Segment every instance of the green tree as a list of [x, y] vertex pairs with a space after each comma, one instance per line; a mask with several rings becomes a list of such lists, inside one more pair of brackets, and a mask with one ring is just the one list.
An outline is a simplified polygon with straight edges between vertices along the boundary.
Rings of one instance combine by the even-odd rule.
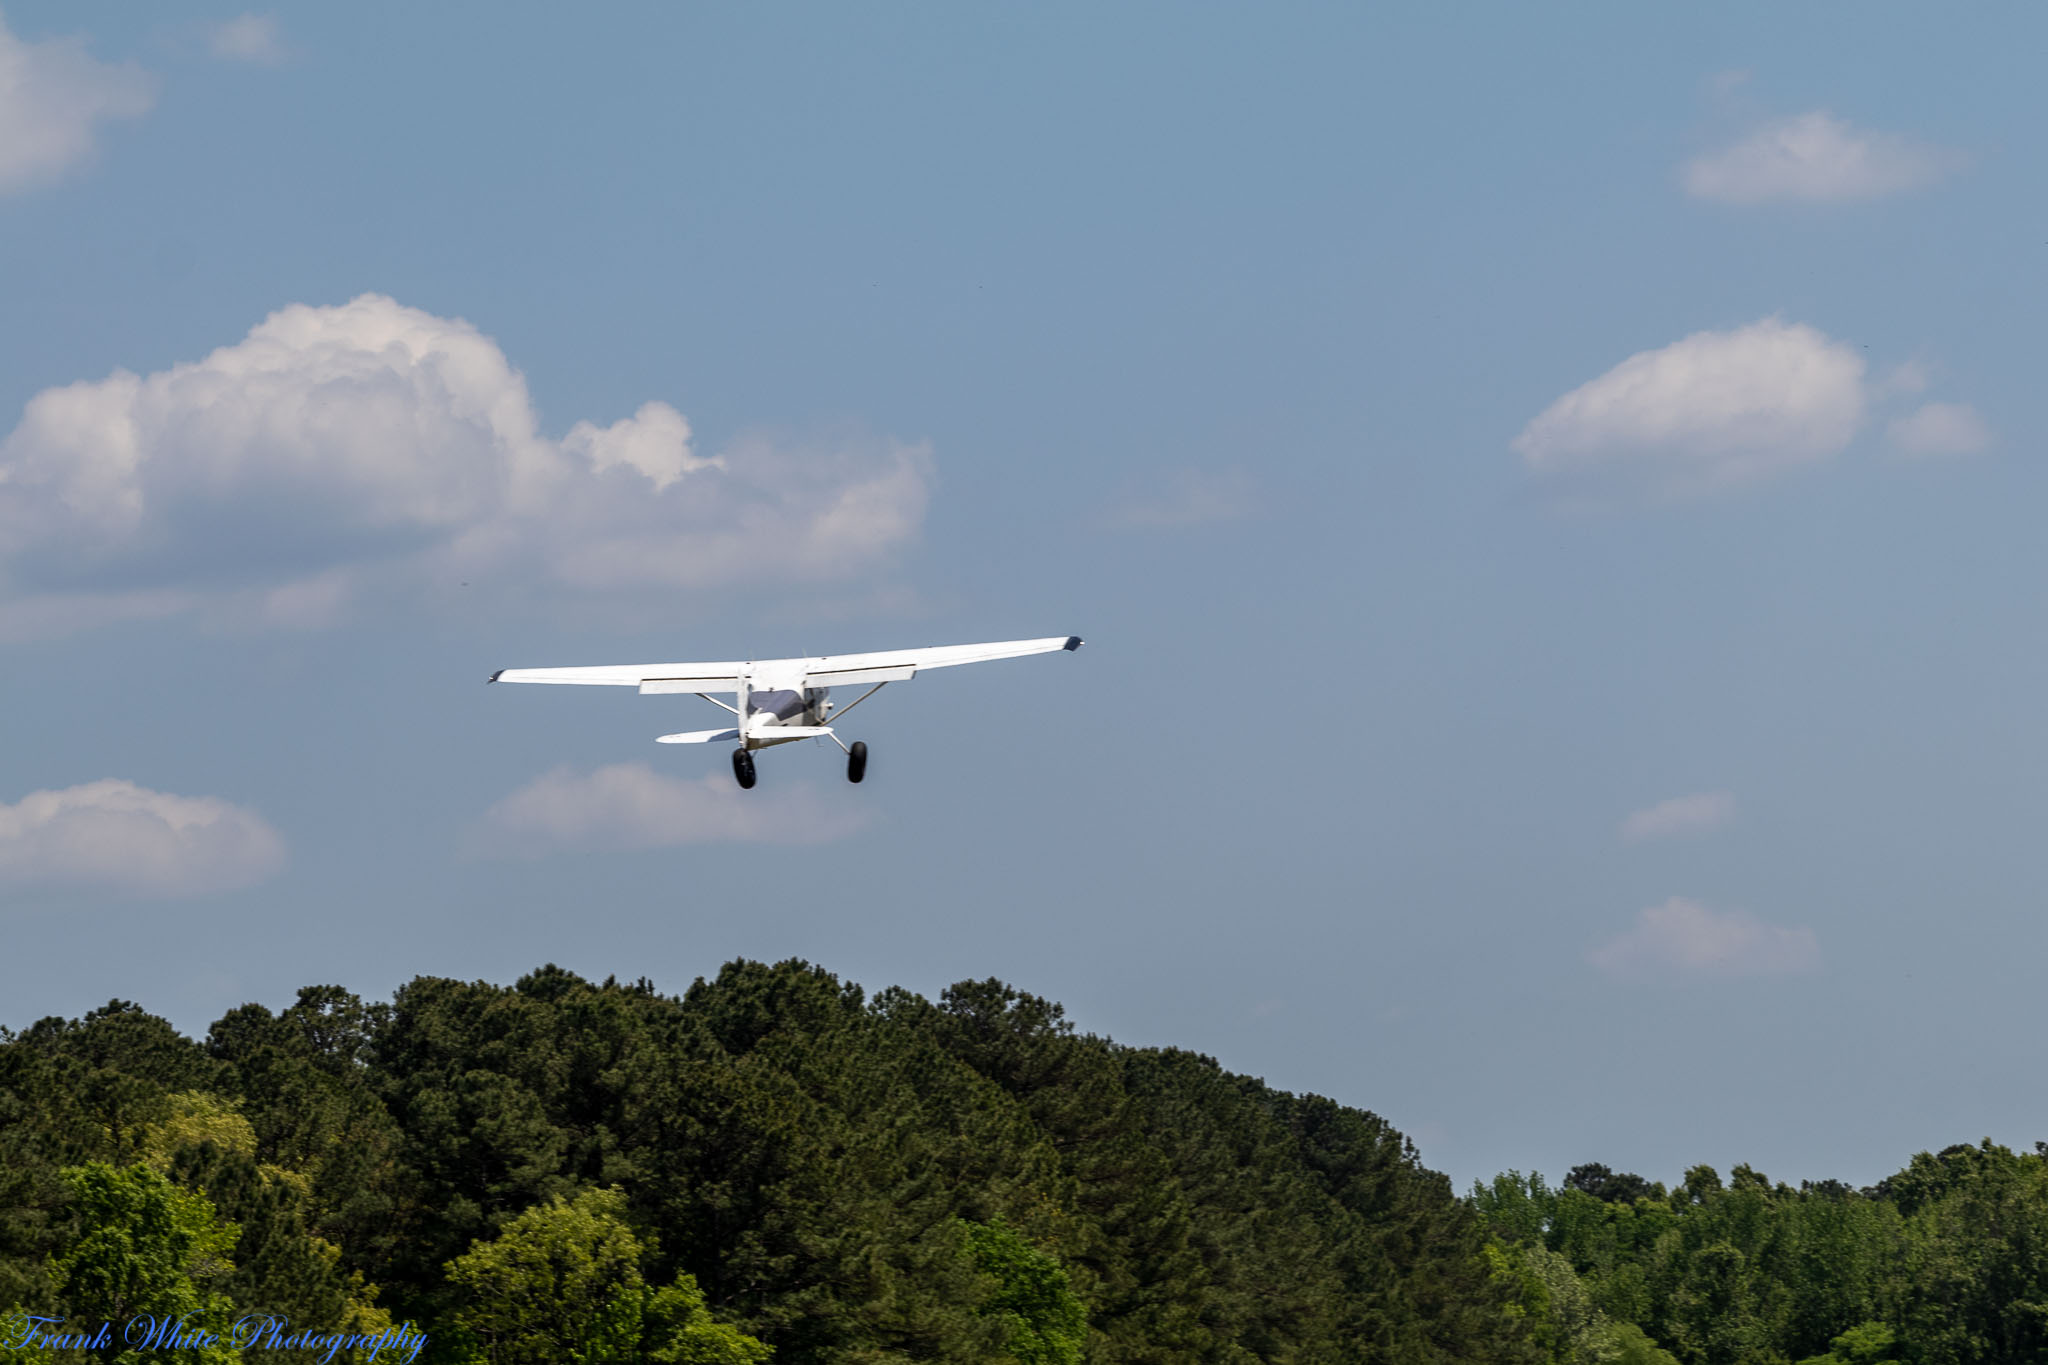
[[1021, 1365], [1079, 1365], [1087, 1334], [1087, 1315], [1058, 1259], [1028, 1242], [999, 1218], [986, 1223], [963, 1222], [968, 1252], [978, 1270], [996, 1285], [979, 1309], [982, 1315], [995, 1317], [1003, 1324], [1005, 1350]]
[[1549, 1189], [1541, 1173], [1533, 1172], [1525, 1178], [1519, 1171], [1511, 1170], [1497, 1175], [1489, 1182], [1475, 1182], [1468, 1201], [1494, 1236], [1515, 1244], [1546, 1244], [1558, 1195]]
[[1611, 1322], [1598, 1359], [1602, 1365], [1677, 1365], [1676, 1358], [1661, 1348], [1635, 1324], [1626, 1322]]
[[1829, 1354], [1803, 1359], [1798, 1365], [1883, 1365], [1896, 1359], [1893, 1354], [1897, 1336], [1889, 1326], [1881, 1322], [1871, 1321], [1859, 1325], [1833, 1339]]
[[711, 1318], [694, 1280], [685, 1275], [658, 1291], [647, 1284], [640, 1265], [646, 1248], [625, 1221], [626, 1201], [620, 1190], [588, 1190], [572, 1201], [558, 1198], [517, 1215], [498, 1238], [479, 1243], [447, 1265], [448, 1279], [459, 1297], [454, 1320], [475, 1337], [490, 1365], [612, 1365], [616, 1362], [650, 1361], [676, 1365], [756, 1365], [772, 1354], [769, 1347]]
[[1615, 1173], [1601, 1163], [1587, 1163], [1573, 1168], [1565, 1177], [1564, 1188], [1577, 1190], [1604, 1202], [1617, 1203], [1632, 1203], [1637, 1199], [1663, 1197], [1663, 1188], [1633, 1173]]
[[[336, 986], [300, 989], [296, 1003], [276, 1016], [258, 1003], [240, 1006], [212, 1025], [206, 1049], [223, 1070], [225, 1093], [236, 1095], [255, 1132], [258, 1161], [304, 1175], [318, 1213], [317, 1232], [363, 1256], [383, 1261], [407, 1227], [401, 1218], [394, 1157], [400, 1126], [373, 1087], [368, 1057], [372, 1040], [389, 1019], [389, 1005], [367, 1005]], [[440, 1259], [428, 1264], [437, 1273]]]
[[1908, 1169], [1887, 1183], [1906, 1212], [1906, 1263], [1895, 1307], [1881, 1316], [1896, 1324], [1911, 1357], [1932, 1365], [1989, 1365], [2048, 1359], [2048, 1163], [2039, 1155], [2021, 1156], [1987, 1139], [1976, 1145], [1957, 1145], [1935, 1156], [1917, 1155]]
[[1674, 1357], [1660, 1348], [1637, 1325], [1612, 1318], [1599, 1308], [1567, 1258], [1536, 1243], [1510, 1247], [1496, 1243], [1485, 1248], [1488, 1267], [1496, 1279], [1514, 1287], [1513, 1314], [1530, 1322], [1531, 1338], [1553, 1365], [1678, 1365]]
[[[221, 1365], [240, 1360], [240, 1354], [223, 1344], [182, 1344], [187, 1333], [210, 1334], [225, 1343], [236, 1314], [231, 1300], [216, 1287], [234, 1269], [228, 1258], [240, 1232], [236, 1225], [218, 1223], [213, 1205], [203, 1197], [181, 1189], [146, 1164], [120, 1168], [96, 1162], [62, 1172], [72, 1194], [77, 1234], [54, 1264], [58, 1293], [70, 1319], [115, 1324], [112, 1343], [87, 1352], [91, 1358], [119, 1365], [148, 1361], [185, 1365]], [[167, 1347], [161, 1335], [176, 1326], [181, 1344]]]
[[1515, 1326], [1537, 1360], [1555, 1365], [1564, 1350], [1553, 1316], [1549, 1289], [1542, 1278], [1528, 1265], [1521, 1247], [1493, 1240], [1481, 1249], [1480, 1262], [1499, 1301], [1502, 1316]]

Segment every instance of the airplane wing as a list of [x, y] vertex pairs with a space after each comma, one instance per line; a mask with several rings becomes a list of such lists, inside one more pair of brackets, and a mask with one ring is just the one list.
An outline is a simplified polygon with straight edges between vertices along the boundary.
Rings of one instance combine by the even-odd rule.
[[491, 676], [491, 682], [634, 686], [644, 693], [736, 693], [740, 673], [747, 665], [737, 662], [718, 662], [510, 669], [501, 670]]
[[969, 645], [945, 646], [814, 658], [804, 661], [806, 686], [815, 687], [908, 680], [919, 671], [1049, 652], [1077, 650], [1083, 642], [1077, 635]]
[[489, 681], [499, 682], [634, 686], [644, 693], [734, 693], [741, 673], [787, 675], [801, 670], [808, 688], [908, 680], [921, 670], [1080, 648], [1080, 637], [1067, 636], [969, 645], [946, 646], [823, 657], [748, 662], [682, 663], [499, 670]]

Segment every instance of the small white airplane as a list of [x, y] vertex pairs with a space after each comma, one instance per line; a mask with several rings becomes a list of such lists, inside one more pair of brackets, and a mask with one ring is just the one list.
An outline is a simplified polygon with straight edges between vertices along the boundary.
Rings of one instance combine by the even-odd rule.
[[[1048, 652], [1077, 650], [1083, 642], [1078, 636], [762, 661], [507, 669], [492, 674], [490, 682], [633, 686], [643, 694], [694, 694], [730, 712], [738, 722], [735, 727], [662, 735], [657, 742], [683, 745], [738, 740], [732, 759], [736, 781], [746, 790], [757, 783], [753, 751], [806, 738], [829, 738], [848, 755], [847, 779], [858, 784], [866, 774], [867, 746], [858, 740], [849, 747], [837, 737], [827, 717], [843, 716], [887, 683], [911, 680], [919, 671]], [[831, 686], [868, 684], [867, 690], [842, 707], [827, 699]], [[735, 694], [736, 704], [719, 701], [711, 694]]]

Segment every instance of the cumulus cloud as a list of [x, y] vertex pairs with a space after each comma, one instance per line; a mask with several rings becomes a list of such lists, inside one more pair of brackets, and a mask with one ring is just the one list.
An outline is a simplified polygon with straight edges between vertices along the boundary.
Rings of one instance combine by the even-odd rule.
[[1736, 144], [1693, 160], [1684, 167], [1683, 180], [1687, 192], [1698, 198], [1745, 204], [1787, 200], [1817, 202], [1868, 200], [1913, 190], [1934, 182], [1957, 162], [1954, 154], [1910, 138], [1859, 129], [1825, 111], [1813, 111], [1771, 123]]
[[61, 790], [35, 791], [12, 805], [0, 805], [0, 887], [97, 890], [142, 896], [191, 896], [240, 888], [264, 880], [283, 866], [286, 848], [276, 831], [254, 812], [219, 799], [156, 792], [122, 779], [106, 779]]
[[213, 55], [222, 59], [274, 66], [283, 63], [288, 55], [277, 20], [274, 16], [246, 13], [211, 30], [209, 45]]
[[1641, 352], [1558, 399], [1526, 426], [1512, 444], [1530, 469], [1543, 476], [1617, 477], [1660, 495], [1693, 493], [1752, 481], [1838, 454], [1853, 439], [1865, 416], [1864, 362], [1855, 350], [1808, 326], [1767, 318], [1730, 331], [1702, 331], [1657, 350]]
[[154, 104], [155, 80], [133, 64], [111, 65], [99, 62], [88, 53], [83, 38], [61, 38], [32, 44], [13, 35], [0, 15], [0, 194], [48, 181], [91, 155], [98, 126], [107, 120], [140, 116]]
[[919, 533], [927, 501], [931, 462], [926, 448], [855, 435], [816, 440], [749, 435], [713, 456], [699, 455], [684, 415], [657, 400], [608, 425], [579, 421], [559, 440], [541, 433], [525, 381], [496, 344], [472, 326], [367, 294], [339, 307], [289, 306], [206, 358], [147, 375], [122, 372], [37, 393], [0, 446], [0, 635], [27, 633], [75, 608], [85, 619], [115, 619], [211, 608], [240, 620], [319, 625], [365, 593], [446, 594], [459, 583], [526, 606], [545, 593], [673, 606], [677, 595], [831, 582], [883, 568]]
[[1932, 457], [1975, 454], [1987, 449], [1991, 442], [1991, 432], [1971, 405], [1931, 401], [1907, 415], [1892, 420], [1887, 427], [1887, 440], [1893, 448], [1906, 455]]
[[808, 844], [829, 842], [855, 832], [867, 819], [861, 808], [829, 802], [811, 784], [768, 785], [744, 792], [726, 775], [686, 779], [659, 774], [642, 762], [608, 765], [582, 775], [564, 767], [540, 777], [496, 803], [482, 818], [473, 843], [480, 852], [501, 856], [530, 856], [572, 850], [629, 850], [721, 842]]
[[1874, 392], [1885, 397], [1916, 395], [1925, 391], [1931, 382], [1928, 366], [1917, 360], [1908, 360], [1893, 367], [1872, 385]]
[[1621, 824], [1622, 837], [1632, 842], [1678, 835], [1707, 832], [1727, 824], [1734, 817], [1735, 799], [1729, 792], [1707, 792], [1671, 798], [1630, 814]]
[[1256, 507], [1257, 495], [1251, 476], [1239, 471], [1210, 471], [1183, 469], [1164, 474], [1140, 495], [1128, 498], [1109, 515], [1112, 526], [1134, 529], [1184, 529], [1234, 520], [1246, 516]]
[[1811, 929], [1772, 926], [1741, 910], [1718, 911], [1689, 899], [1674, 897], [1663, 904], [1640, 911], [1635, 927], [1588, 954], [1593, 965], [1619, 976], [1641, 976], [1673, 973], [1704, 975], [1760, 975], [1795, 973], [1814, 969], [1819, 963], [1819, 942]]

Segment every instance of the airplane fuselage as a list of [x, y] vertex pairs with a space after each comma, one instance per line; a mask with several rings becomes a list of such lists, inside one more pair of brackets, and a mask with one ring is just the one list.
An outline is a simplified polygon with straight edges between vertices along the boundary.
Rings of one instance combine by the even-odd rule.
[[829, 699], [830, 687], [776, 686], [778, 679], [764, 678], [759, 680], [749, 679], [750, 686], [742, 693], [744, 716], [743, 731], [745, 748], [754, 750], [809, 737], [804, 735], [778, 736], [773, 733], [777, 727], [816, 727], [828, 724], [826, 719], [833, 707]]

